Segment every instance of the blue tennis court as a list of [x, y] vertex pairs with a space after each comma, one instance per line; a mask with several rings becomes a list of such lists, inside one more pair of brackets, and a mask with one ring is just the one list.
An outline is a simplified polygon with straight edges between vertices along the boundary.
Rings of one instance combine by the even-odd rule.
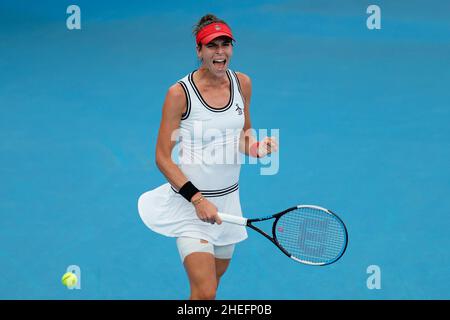
[[[81, 10], [81, 30], [67, 30], [67, 2], [53, 1], [30, 2], [5, 0], [0, 5], [0, 217], [0, 299], [186, 299], [189, 295], [189, 284], [174, 241], [150, 231], [142, 222], [137, 211], [138, 195], [167, 182], [155, 164], [155, 146], [164, 98], [169, 86], [198, 67], [191, 27], [208, 11], [228, 21], [237, 39], [230, 68], [250, 75], [253, 85], [251, 112], [254, 129], [279, 130], [279, 165], [275, 175], [261, 175], [262, 165], [244, 164], [241, 171], [240, 194], [243, 212], [249, 217], [268, 215], [298, 204], [317, 204], [333, 210], [346, 222], [350, 240], [344, 257], [335, 264], [323, 267], [304, 266], [288, 259], [268, 241], [249, 229], [249, 239], [238, 245], [233, 259], [217, 293], [217, 299], [450, 299], [449, 291], [450, 161], [450, 3], [443, 0], [421, 1], [376, 1], [381, 10], [381, 30], [369, 30], [366, 25], [368, 1], [225, 1], [215, 5], [210, 1], [172, 1], [158, 4], [148, 1], [76, 1]], [[79, 266], [81, 273], [80, 289], [67, 290], [60, 282], [69, 265]], [[381, 272], [379, 289], [369, 289], [367, 267], [376, 265]]]

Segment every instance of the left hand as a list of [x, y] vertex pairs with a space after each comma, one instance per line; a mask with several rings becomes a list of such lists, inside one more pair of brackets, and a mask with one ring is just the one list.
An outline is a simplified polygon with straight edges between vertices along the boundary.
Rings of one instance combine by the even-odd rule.
[[258, 150], [258, 154], [260, 158], [261, 158], [271, 153], [279, 151], [278, 150], [278, 144], [275, 138], [273, 137], [266, 137], [260, 142], [259, 143]]

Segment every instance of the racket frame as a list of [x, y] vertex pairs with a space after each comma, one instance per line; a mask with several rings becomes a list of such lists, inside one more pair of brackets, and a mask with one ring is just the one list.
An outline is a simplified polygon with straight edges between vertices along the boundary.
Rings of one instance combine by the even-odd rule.
[[[303, 264], [317, 266], [323, 266], [331, 264], [335, 262], [342, 257], [346, 250], [348, 242], [348, 234], [347, 229], [345, 225], [338, 215], [328, 209], [319, 206], [313, 205], [297, 205], [297, 206], [289, 208], [273, 215], [259, 218], [254, 218], [250, 219], [219, 213], [223, 221], [248, 227], [256, 231], [265, 237], [278, 247], [285, 255], [294, 260]], [[285, 214], [291, 211], [303, 208], [311, 208], [319, 210], [331, 215], [339, 221], [343, 227], [345, 234], [345, 244], [341, 250], [340, 254], [336, 256], [336, 258], [330, 261], [326, 262], [314, 262], [302, 260], [293, 256], [280, 245], [276, 236], [276, 226], [279, 219]], [[272, 236], [271, 236], [261, 229], [252, 224], [255, 222], [260, 222], [270, 220], [275, 219], [272, 225]]]

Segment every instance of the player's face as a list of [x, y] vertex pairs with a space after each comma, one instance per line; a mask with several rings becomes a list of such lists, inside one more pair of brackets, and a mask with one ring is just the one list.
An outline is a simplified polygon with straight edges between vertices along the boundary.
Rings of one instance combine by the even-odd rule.
[[206, 45], [202, 45], [201, 49], [197, 51], [199, 58], [203, 60], [203, 65], [209, 69], [209, 71], [218, 76], [224, 75], [228, 68], [230, 60], [232, 56], [233, 50], [231, 39], [227, 37], [220, 37], [213, 40]]

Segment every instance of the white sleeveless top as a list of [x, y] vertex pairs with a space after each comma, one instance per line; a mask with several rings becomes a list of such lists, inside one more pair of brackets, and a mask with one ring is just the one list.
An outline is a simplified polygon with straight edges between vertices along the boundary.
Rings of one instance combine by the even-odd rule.
[[[222, 212], [234, 215], [242, 216], [239, 195], [239, 178], [241, 162], [241, 155], [239, 151], [239, 138], [244, 125], [245, 118], [244, 111], [244, 103], [238, 78], [235, 72], [228, 70], [227, 74], [230, 84], [230, 97], [228, 102], [223, 108], [214, 108], [208, 105], [201, 95], [193, 80], [194, 71], [178, 81], [186, 93], [187, 108], [180, 121], [178, 150], [179, 160], [179, 167], [188, 179], [200, 190], [204, 197], [210, 201]], [[208, 240], [215, 245], [226, 245], [239, 242], [247, 238], [245, 227], [224, 223], [211, 225], [198, 219], [193, 205], [182, 197], [171, 184], [167, 183], [155, 189], [147, 192], [139, 198], [138, 207], [141, 218], [150, 229], [166, 236], [175, 237], [183, 236]]]

